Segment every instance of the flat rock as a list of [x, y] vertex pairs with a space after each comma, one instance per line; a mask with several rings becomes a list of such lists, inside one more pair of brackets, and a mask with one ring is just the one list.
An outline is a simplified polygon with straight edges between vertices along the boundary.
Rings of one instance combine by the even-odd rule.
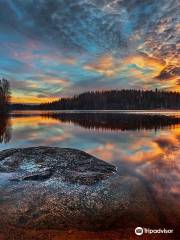
[[50, 177], [63, 180], [69, 182], [82, 184], [89, 185], [96, 183], [97, 181], [105, 179], [110, 176], [116, 172], [116, 168], [112, 165], [96, 158], [82, 151], [74, 149], [49, 147], [33, 147], [35, 148], [17, 149], [5, 150], [0, 153], [0, 172], [16, 172], [15, 176], [11, 180], [17, 181], [30, 180], [44, 180], [50, 178]]
[[26, 228], [47, 229], [45, 228], [60, 229], [70, 229], [74, 228], [82, 230], [89, 230], [106, 229], [112, 226], [120, 226], [138, 224], [158, 224], [158, 216], [146, 190], [140, 180], [132, 176], [120, 176], [117, 171], [115, 166], [94, 157], [84, 152], [74, 149], [50, 147], [32, 147], [32, 148], [4, 150], [0, 152], [0, 226], [5, 226], [9, 225]]

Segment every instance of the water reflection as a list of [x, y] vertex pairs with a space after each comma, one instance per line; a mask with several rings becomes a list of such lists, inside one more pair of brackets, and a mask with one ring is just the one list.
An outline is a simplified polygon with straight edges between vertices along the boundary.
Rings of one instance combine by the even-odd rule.
[[[21, 113], [12, 114], [8, 124], [1, 123], [1, 129], [5, 129], [11, 122], [13, 128], [11, 142], [4, 144], [0, 144], [0, 149], [15, 147], [25, 147], [42, 145], [64, 147], [77, 148], [85, 151], [99, 158], [117, 165], [120, 176], [129, 175], [139, 179], [142, 185], [148, 191], [148, 197], [157, 214], [163, 227], [168, 228], [168, 226], [175, 228], [179, 228], [180, 218], [180, 177], [179, 173], [180, 145], [180, 115], [176, 114], [143, 114], [139, 115], [135, 114], [129, 114], [83, 113], [39, 113], [38, 112], [29, 114]], [[78, 239], [82, 239], [96, 239], [123, 239], [122, 236], [126, 239], [132, 239], [126, 235], [133, 231], [128, 232], [127, 227], [125, 232], [120, 229], [119, 233], [114, 231], [108, 231], [104, 233], [82, 233], [72, 232], [70, 236], [61, 234], [58, 239]], [[161, 239], [160, 235], [156, 235], [157, 239]]]
[[[106, 113], [94, 112], [96, 113], [72, 112], [62, 113], [56, 112], [40, 112], [36, 111], [32, 112], [16, 112], [9, 115], [0, 115], [0, 142], [6, 144], [11, 140], [11, 122], [13, 127], [13, 134], [16, 145], [19, 140], [24, 140], [24, 146], [28, 142], [34, 144], [41, 144], [41, 142], [47, 145], [47, 144], [44, 140], [48, 135], [48, 140], [50, 144], [54, 141], [64, 141], [68, 138], [72, 137], [72, 134], [68, 134], [66, 130], [67, 126], [76, 130], [78, 125], [83, 132], [83, 128], [84, 129], [100, 131], [105, 132], [109, 131], [113, 131], [148, 130], [155, 130], [155, 131], [167, 128], [175, 129], [180, 123], [180, 115], [176, 114], [169, 115], [169, 113], [165, 115], [161, 114], [150, 114], [117, 113], [114, 112], [110, 113]], [[4, 145], [3, 148], [7, 148]], [[48, 128], [51, 126], [51, 129]]]
[[8, 143], [10, 141], [11, 137], [11, 129], [10, 116], [8, 115], [0, 115], [0, 143]]
[[56, 119], [60, 121], [61, 122], [69, 123], [73, 123], [85, 128], [91, 129], [120, 130], [124, 131], [125, 130], [142, 130], [155, 129], [155, 130], [163, 128], [168, 126], [172, 126], [180, 123], [180, 118], [175, 116], [158, 115], [140, 114], [118, 113], [86, 113], [80, 112], [82, 113], [50, 113], [42, 114], [42, 116]]

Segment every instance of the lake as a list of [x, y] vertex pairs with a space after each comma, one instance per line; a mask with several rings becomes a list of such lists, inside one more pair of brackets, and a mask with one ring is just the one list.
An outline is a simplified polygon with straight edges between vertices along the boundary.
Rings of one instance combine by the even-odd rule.
[[171, 226], [175, 227], [180, 219], [180, 176], [179, 172], [180, 164], [180, 111], [112, 111], [64, 111], [48, 112], [34, 111], [30, 112], [24, 111], [20, 112], [12, 112], [9, 117], [1, 117], [0, 124], [0, 150], [14, 148], [45, 145], [46, 146], [56, 146], [64, 148], [75, 148], [80, 149], [117, 166], [120, 175], [126, 175], [128, 174], [137, 176], [149, 190], [158, 211], [164, 227]]

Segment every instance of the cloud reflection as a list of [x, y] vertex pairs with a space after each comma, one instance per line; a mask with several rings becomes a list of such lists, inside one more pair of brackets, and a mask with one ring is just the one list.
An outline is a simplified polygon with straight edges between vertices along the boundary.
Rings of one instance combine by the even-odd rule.
[[[141, 128], [137, 131], [131, 130], [117, 131], [117, 129], [111, 129], [111, 130], [99, 128], [93, 129], [74, 124], [73, 121], [64, 121], [60, 118], [48, 117], [36, 114], [34, 115], [13, 115], [11, 121], [13, 128], [11, 141], [5, 145], [1, 145], [1, 149], [12, 147], [25, 147], [37, 145], [43, 145], [65, 147], [75, 148], [83, 150], [103, 160], [111, 162], [117, 166], [119, 174], [123, 176], [130, 175], [140, 180], [144, 188], [146, 188], [153, 205], [157, 209], [162, 224], [166, 225], [171, 224], [177, 224], [180, 214], [180, 204], [178, 200], [180, 196], [179, 173], [179, 166], [180, 152], [179, 148], [180, 142], [180, 124], [177, 123], [170, 128], [151, 129]], [[105, 124], [103, 119], [102, 124]]]

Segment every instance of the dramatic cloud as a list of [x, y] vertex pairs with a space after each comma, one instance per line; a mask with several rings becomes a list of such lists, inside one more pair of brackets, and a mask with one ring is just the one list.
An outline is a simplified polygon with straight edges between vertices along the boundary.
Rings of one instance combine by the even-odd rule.
[[14, 101], [19, 97], [23, 97], [23, 101], [29, 102], [32, 95], [33, 102], [40, 102], [44, 100], [39, 96], [46, 96], [47, 99], [54, 97], [68, 96], [72, 94], [74, 88], [77, 92], [95, 89], [116, 88], [136, 88], [153, 89], [157, 87], [161, 89], [171, 89], [180, 91], [179, 84], [179, 38], [180, 32], [179, 13], [180, 5], [178, 0], [161, 0], [163, 1], [149, 0], [144, 1], [138, 0], [101, 0], [103, 1], [95, 0], [31, 0], [27, 1], [17, 0], [0, 0], [0, 76], [9, 78], [12, 81]]

